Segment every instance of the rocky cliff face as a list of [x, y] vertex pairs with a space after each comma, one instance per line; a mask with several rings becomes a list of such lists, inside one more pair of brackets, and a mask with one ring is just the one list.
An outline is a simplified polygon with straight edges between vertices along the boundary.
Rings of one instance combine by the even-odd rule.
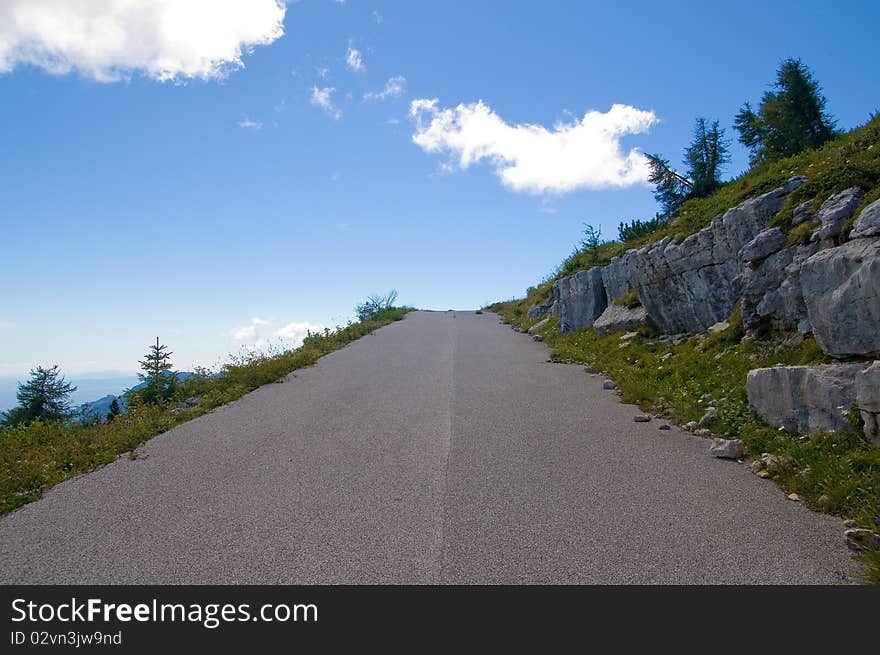
[[[742, 203], [717, 218], [706, 228], [676, 244], [670, 237], [613, 259], [609, 265], [559, 279], [553, 287], [554, 301], [551, 306], [560, 316], [559, 330], [563, 333], [595, 326], [605, 333], [619, 329], [632, 329], [633, 323], [649, 323], [662, 333], [703, 332], [715, 323], [726, 320], [740, 302], [745, 329], [756, 336], [768, 329], [814, 333], [816, 340], [831, 357], [880, 356], [880, 200], [862, 210], [847, 241], [841, 241], [846, 226], [865, 196], [857, 186], [829, 197], [815, 215], [809, 202], [795, 208], [793, 223], [812, 226], [809, 243], [789, 245], [787, 236], [779, 228], [767, 228], [789, 194], [807, 181], [798, 176], [779, 188]], [[614, 299], [635, 290], [642, 307], [627, 312], [612, 304]]]

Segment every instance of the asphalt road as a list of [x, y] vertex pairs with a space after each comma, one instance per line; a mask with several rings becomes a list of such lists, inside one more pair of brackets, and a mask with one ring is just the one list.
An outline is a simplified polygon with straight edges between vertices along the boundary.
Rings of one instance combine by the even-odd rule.
[[635, 408], [623, 404], [580, 366], [547, 364], [548, 348], [499, 324], [497, 316], [470, 312], [414, 313], [286, 378], [146, 443], [135, 461], [123, 456], [112, 464], [59, 485], [39, 501], [0, 518], [0, 583], [836, 583], [859, 572], [844, 546], [841, 523], [788, 500], [772, 482], [757, 479], [742, 465], [709, 457], [707, 442], [679, 430], [659, 431], [657, 422], [634, 424]]

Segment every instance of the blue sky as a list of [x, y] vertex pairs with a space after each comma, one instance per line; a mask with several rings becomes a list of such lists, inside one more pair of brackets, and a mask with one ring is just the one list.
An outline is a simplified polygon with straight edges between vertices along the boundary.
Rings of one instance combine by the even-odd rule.
[[[635, 164], [624, 161], [634, 147], [680, 160], [696, 115], [718, 118], [727, 128], [744, 100], [758, 101], [783, 57], [799, 56], [813, 69], [842, 128], [854, 127], [877, 108], [880, 6], [868, 2], [608, 3], [574, 2], [405, 2], [309, 0], [287, 4], [282, 37], [272, 30], [273, 0], [224, 2], [260, 16], [232, 15], [233, 36], [256, 44], [218, 78], [215, 63], [224, 59], [223, 43], [211, 39], [212, 12], [199, 0], [181, 24], [189, 50], [152, 51], [150, 14], [114, 17], [133, 32], [100, 50], [91, 34], [88, 49], [61, 51], [71, 19], [30, 25], [11, 9], [0, 9], [0, 119], [3, 129], [0, 188], [3, 255], [0, 282], [0, 377], [18, 375], [37, 364], [60, 364], [70, 375], [136, 370], [137, 361], [157, 334], [172, 347], [179, 368], [213, 364], [242, 345], [298, 336], [307, 326], [343, 324], [366, 294], [397, 288], [402, 302], [424, 308], [470, 308], [523, 293], [568, 255], [586, 220], [613, 238], [619, 220], [653, 215], [657, 207]], [[593, 146], [586, 111], [608, 112], [616, 104], [640, 113], [612, 119], [617, 128], [642, 131]], [[735, 146], [731, 175], [747, 167], [747, 154]], [[599, 147], [619, 148], [623, 160], [610, 163]], [[411, 116], [411, 102], [436, 102]], [[96, 12], [117, 6], [117, 0], [100, 0]], [[544, 133], [530, 135], [524, 124], [544, 126]], [[553, 129], [562, 123], [572, 130], [562, 139]], [[32, 0], [50, 9], [62, 0]], [[204, 45], [212, 67], [194, 50]]]

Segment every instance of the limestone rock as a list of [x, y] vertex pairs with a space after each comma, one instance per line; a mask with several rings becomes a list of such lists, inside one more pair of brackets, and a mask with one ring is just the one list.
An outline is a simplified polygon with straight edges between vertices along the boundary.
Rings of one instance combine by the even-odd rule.
[[877, 200], [863, 209], [856, 220], [852, 231], [849, 235], [851, 239], [880, 236], [880, 200]]
[[788, 193], [802, 185], [805, 178], [794, 178], [784, 186], [740, 204], [712, 221], [711, 225], [675, 244], [670, 237], [625, 255], [632, 286], [637, 289], [641, 301], [658, 330], [663, 333], [704, 332], [710, 325], [727, 319], [740, 296], [741, 249], [765, 229], [782, 206]]
[[528, 334], [534, 334], [538, 331], [545, 327], [549, 320], [549, 317], [540, 321], [528, 329]]
[[557, 280], [553, 287], [553, 293], [559, 304], [559, 333], [566, 333], [591, 327], [596, 319], [603, 313], [608, 304], [600, 267], [595, 267]]
[[855, 401], [855, 377], [864, 365], [779, 366], [752, 370], [747, 377], [747, 392], [749, 403], [753, 410], [769, 424], [794, 433], [805, 434], [815, 430], [834, 431], [849, 427], [845, 414]]
[[715, 438], [710, 446], [709, 451], [712, 456], [719, 458], [738, 459], [742, 457], [744, 453], [743, 441], [739, 440], [731, 440], [720, 438]]
[[648, 315], [644, 307], [640, 307], [630, 308], [613, 304], [609, 304], [600, 316], [593, 322], [593, 327], [600, 336], [605, 336], [614, 332], [621, 331], [631, 331], [649, 323]]
[[699, 426], [706, 426], [717, 418], [717, 408], [713, 407], [709, 407], [706, 412], [699, 421]]
[[619, 297], [627, 294], [632, 289], [629, 280], [629, 269], [626, 257], [613, 257], [609, 264], [601, 269], [603, 282], [606, 292], [608, 303]]
[[721, 321], [716, 323], [709, 327], [707, 331], [712, 334], [722, 333], [730, 327], [730, 323], [726, 321]]
[[858, 551], [862, 551], [880, 546], [880, 535], [871, 530], [863, 528], [850, 528], [843, 533], [848, 547], [853, 550]]
[[651, 417], [647, 415], [637, 415], [633, 417], [633, 422], [645, 423], [650, 421]]
[[794, 226], [814, 220], [815, 216], [812, 209], [813, 201], [806, 201], [797, 206], [793, 211], [792, 224]]
[[541, 316], [544, 316], [548, 314], [552, 303], [537, 303], [531, 307], [530, 307], [527, 313], [528, 318], [533, 320]]
[[740, 252], [740, 257], [743, 262], [755, 262], [761, 260], [778, 251], [787, 243], [787, 237], [778, 227], [773, 227], [762, 231], [753, 239], [742, 248]]
[[812, 234], [811, 240], [819, 241], [839, 236], [847, 220], [852, 217], [857, 207], [864, 197], [864, 193], [860, 187], [855, 186], [847, 189], [828, 198], [821, 207], [817, 216], [822, 226]]
[[683, 427], [683, 429], [690, 432], [694, 432], [699, 426], [699, 423], [696, 421], [691, 421], [686, 423]]
[[603, 381], [603, 389], [608, 390], [613, 390], [617, 388], [616, 384], [613, 380], [607, 379]]
[[544, 338], [542, 335], [536, 335], [533, 335], [533, 341], [538, 342], [543, 342]]
[[853, 239], [838, 247], [819, 251], [804, 262], [801, 269], [800, 281], [810, 323], [816, 340], [826, 353], [834, 357], [844, 357], [856, 355], [880, 355], [880, 258], [880, 237]]
[[866, 438], [876, 445], [880, 446], [880, 361], [875, 361], [871, 366], [857, 373], [855, 382], [856, 392], [856, 398], [864, 425], [864, 433]]

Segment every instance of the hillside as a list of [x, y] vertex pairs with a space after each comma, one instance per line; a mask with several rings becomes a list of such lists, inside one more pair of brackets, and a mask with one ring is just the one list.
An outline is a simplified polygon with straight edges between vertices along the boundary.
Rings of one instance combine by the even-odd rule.
[[[850, 521], [846, 539], [852, 545], [859, 534], [870, 542], [880, 521], [880, 437], [877, 433], [878, 367], [869, 364], [880, 355], [880, 228], [880, 116], [819, 148], [756, 168], [706, 198], [686, 202], [676, 219], [628, 243], [614, 241], [572, 253], [552, 276], [527, 291], [526, 297], [488, 306], [518, 330], [529, 331], [552, 347], [555, 361], [578, 362], [613, 379], [624, 401], [636, 403], [655, 417], [679, 423], [699, 436], [739, 441], [755, 474], [775, 480], [793, 499]], [[880, 549], [870, 543], [860, 551], [880, 582]]]

